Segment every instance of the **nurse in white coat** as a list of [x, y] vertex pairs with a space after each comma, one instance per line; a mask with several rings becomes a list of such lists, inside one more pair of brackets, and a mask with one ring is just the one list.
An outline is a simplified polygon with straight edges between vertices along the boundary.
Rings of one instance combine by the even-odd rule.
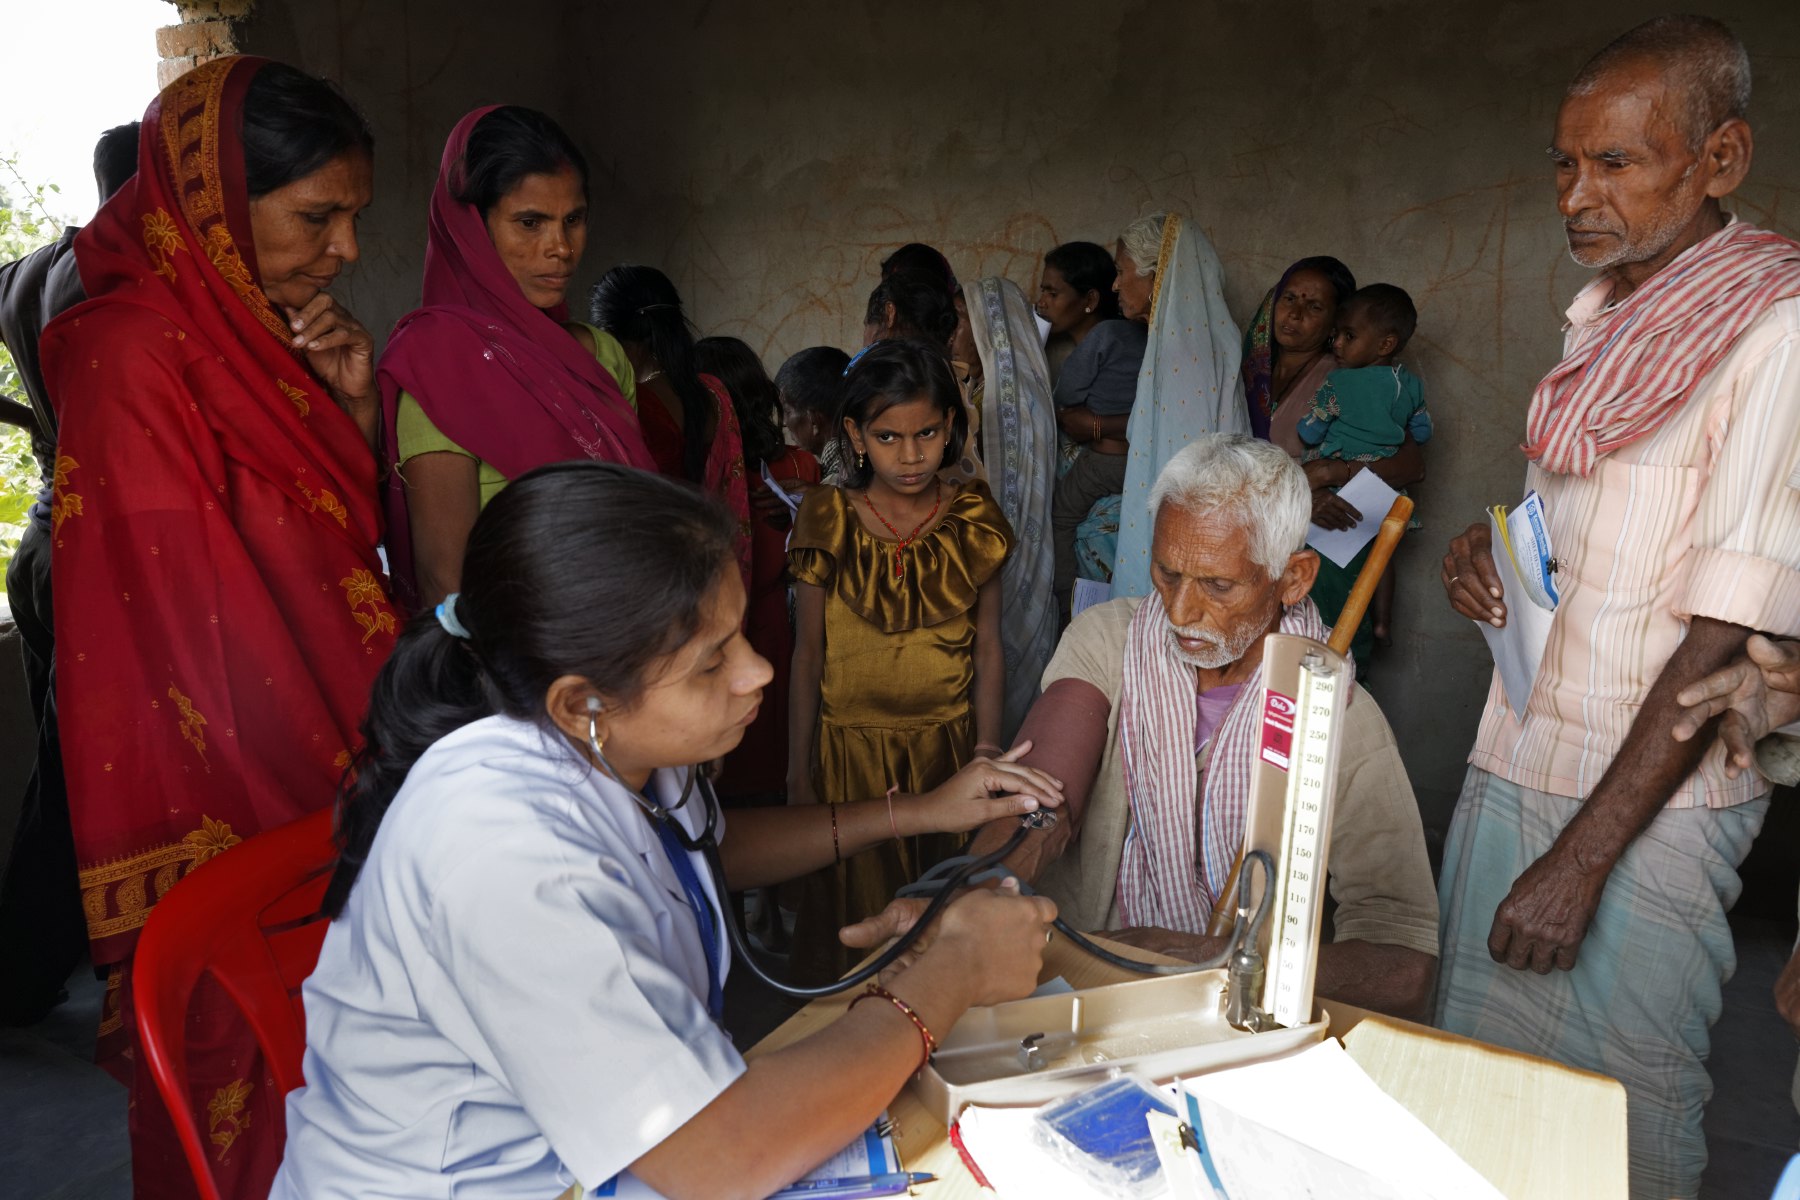
[[[410, 626], [375, 686], [354, 779], [341, 803], [342, 854], [325, 905], [336, 916], [304, 994], [308, 1029], [304, 1087], [289, 1096], [287, 1152], [272, 1194], [279, 1198], [552, 1197], [576, 1181], [601, 1196], [762, 1197], [802, 1174], [865, 1130], [966, 1008], [1021, 997], [1034, 988], [1055, 906], [1040, 898], [977, 890], [950, 904], [924, 950], [839, 1020], [804, 1041], [746, 1064], [718, 1023], [729, 956], [722, 902], [695, 842], [707, 823], [703, 800], [677, 806], [689, 766], [723, 757], [754, 717], [771, 670], [742, 637], [743, 594], [726, 511], [691, 488], [625, 467], [572, 462], [522, 475], [483, 511], [469, 539], [461, 594]], [[732, 890], [777, 883], [899, 835], [974, 829], [999, 816], [1061, 803], [1060, 784], [1008, 757], [977, 761], [931, 794], [846, 804], [735, 811], [719, 852]]]

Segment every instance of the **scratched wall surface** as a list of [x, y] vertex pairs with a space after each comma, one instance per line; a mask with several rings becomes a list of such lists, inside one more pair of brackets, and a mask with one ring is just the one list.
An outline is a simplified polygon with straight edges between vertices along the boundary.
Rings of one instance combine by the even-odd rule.
[[[1208, 230], [1228, 270], [1228, 301], [1243, 322], [1286, 263], [1305, 254], [1335, 253], [1365, 282], [1397, 282], [1419, 301], [1421, 329], [1406, 357], [1424, 378], [1439, 430], [1417, 498], [1424, 527], [1401, 547], [1396, 645], [1377, 660], [1374, 689], [1394, 724], [1429, 826], [1446, 824], [1490, 672], [1479, 634], [1443, 606], [1437, 563], [1447, 539], [1492, 503], [1517, 499], [1523, 461], [1516, 448], [1532, 383], [1557, 357], [1561, 309], [1586, 276], [1564, 254], [1544, 153], [1563, 84], [1589, 52], [1663, 6], [1611, 2], [1382, 5], [1026, 2], [883, 4], [837, 2], [507, 5], [461, 0], [309, 4], [264, 0], [244, 46], [339, 79], [370, 115], [378, 135], [378, 203], [365, 222], [366, 256], [344, 293], [357, 312], [382, 329], [416, 301], [427, 194], [449, 126], [475, 103], [517, 102], [546, 108], [566, 123], [593, 159], [595, 208], [585, 273], [590, 281], [619, 260], [655, 263], [674, 278], [702, 330], [743, 336], [774, 365], [807, 344], [853, 344], [878, 259], [893, 245], [916, 238], [941, 246], [964, 279], [998, 272], [1032, 288], [1041, 253], [1064, 239], [1110, 241], [1131, 218], [1163, 207], [1185, 212]], [[1800, 233], [1800, 4], [1773, 0], [1715, 6], [1749, 44], [1756, 75], [1757, 160], [1738, 211], [1790, 234]]]

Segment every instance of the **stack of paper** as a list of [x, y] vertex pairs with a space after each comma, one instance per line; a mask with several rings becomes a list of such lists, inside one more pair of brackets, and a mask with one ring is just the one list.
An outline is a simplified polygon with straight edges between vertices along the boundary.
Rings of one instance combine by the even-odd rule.
[[[1381, 1090], [1335, 1041], [1328, 1040], [1282, 1059], [1213, 1073], [1184, 1082], [1190, 1122], [1205, 1148], [1204, 1155], [1188, 1155], [1189, 1175], [1169, 1178], [1171, 1200], [1302, 1200], [1326, 1196], [1341, 1200], [1501, 1200], [1501, 1193], [1401, 1105]], [[1210, 1158], [1211, 1172], [1192, 1169]]]
[[[1202, 1148], [1200, 1153], [1181, 1147], [1177, 1120], [1152, 1113], [1148, 1121], [1163, 1164], [1163, 1182], [1170, 1200], [1501, 1200], [1501, 1193], [1380, 1087], [1331, 1039], [1285, 1057], [1189, 1079], [1173, 1095]], [[1002, 1200], [1103, 1200], [1104, 1194], [1039, 1147], [1031, 1132], [1037, 1110], [971, 1107], [961, 1114], [959, 1130], [963, 1145]]]
[[1553, 580], [1554, 564], [1542, 500], [1531, 491], [1520, 506], [1510, 511], [1503, 505], [1489, 509], [1492, 557], [1501, 582], [1507, 622], [1498, 630], [1489, 622], [1477, 622], [1495, 660], [1509, 706], [1521, 720], [1543, 657], [1559, 599]]

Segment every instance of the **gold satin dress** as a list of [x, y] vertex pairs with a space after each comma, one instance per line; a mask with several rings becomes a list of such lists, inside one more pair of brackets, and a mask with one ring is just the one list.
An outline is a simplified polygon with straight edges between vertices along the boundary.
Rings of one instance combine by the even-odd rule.
[[[832, 487], [813, 488], [798, 513], [788, 551], [793, 579], [826, 589], [823, 665], [813, 781], [818, 799], [829, 804], [881, 798], [892, 785], [909, 794], [937, 787], [973, 758], [975, 735], [973, 696], [976, 604], [980, 587], [999, 571], [1013, 539], [1012, 529], [983, 481], [973, 481], [949, 499], [941, 522], [905, 548], [869, 533], [852, 509], [851, 493]], [[958, 835], [930, 835], [884, 843], [805, 878], [790, 964], [796, 978], [812, 984], [841, 976], [860, 955], [839, 943], [838, 929], [882, 911], [897, 890], [961, 845]], [[896, 579], [896, 552], [903, 572]]]

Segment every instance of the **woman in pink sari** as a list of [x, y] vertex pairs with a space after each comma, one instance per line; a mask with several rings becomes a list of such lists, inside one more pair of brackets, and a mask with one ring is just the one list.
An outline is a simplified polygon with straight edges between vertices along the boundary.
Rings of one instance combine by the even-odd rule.
[[620, 343], [596, 328], [569, 321], [564, 295], [586, 247], [587, 167], [577, 147], [549, 117], [530, 108], [482, 107], [464, 117], [449, 136], [431, 203], [421, 308], [400, 319], [380, 363], [388, 553], [396, 600], [413, 612], [458, 589], [464, 543], [480, 509], [511, 479], [531, 468], [562, 460], [587, 458], [655, 469], [632, 407], [635, 379]]
[[660, 271], [648, 266], [620, 265], [608, 272], [594, 289], [591, 310], [593, 323], [623, 344], [638, 383], [638, 410], [643, 436], [658, 470], [668, 476], [695, 484], [724, 503], [739, 527], [734, 547], [747, 590], [752, 584], [748, 489], [740, 431], [729, 392], [717, 378], [699, 372], [695, 359], [695, 340], [674, 284]]

